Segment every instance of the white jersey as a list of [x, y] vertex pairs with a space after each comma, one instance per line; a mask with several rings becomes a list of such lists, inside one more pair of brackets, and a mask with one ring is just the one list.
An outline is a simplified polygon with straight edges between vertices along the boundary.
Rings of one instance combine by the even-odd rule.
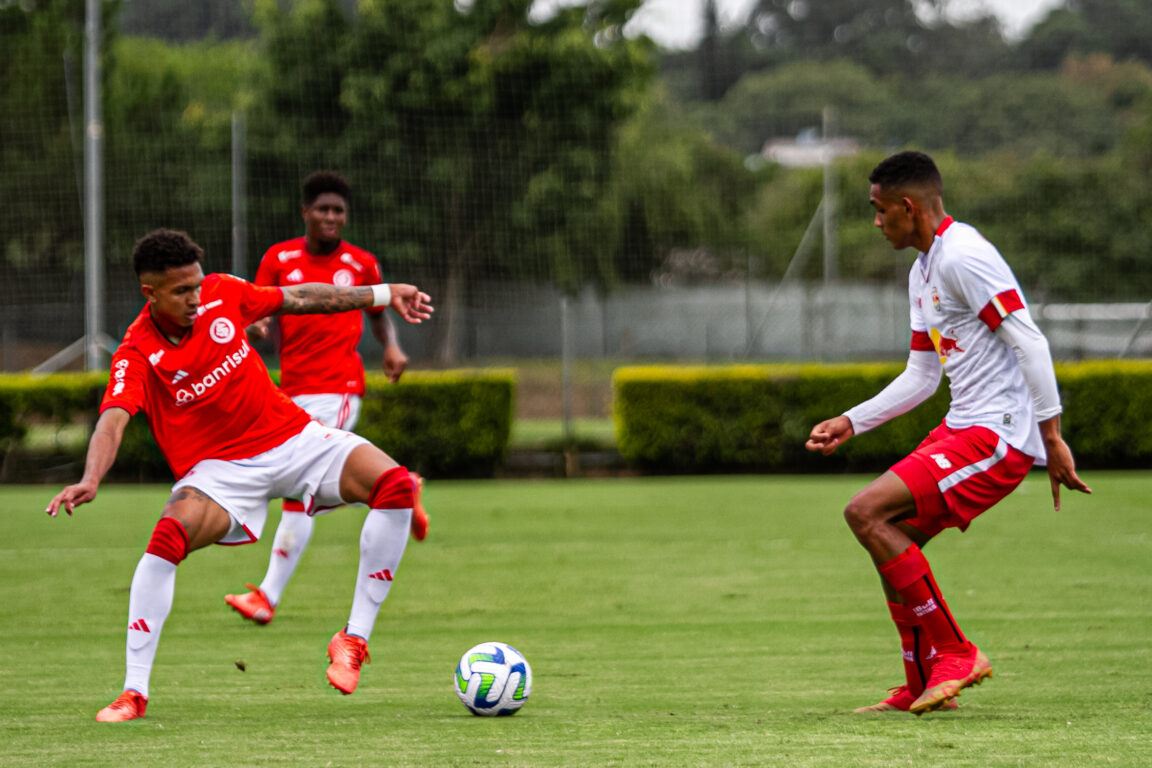
[[993, 332], [1007, 315], [1026, 306], [1017, 280], [998, 250], [970, 226], [946, 218], [927, 253], [921, 253], [909, 272], [910, 317], [913, 349], [935, 350], [950, 384], [951, 404], [944, 423], [956, 429], [983, 425], [1023, 452], [1042, 461], [1045, 455], [1029, 389], [1012, 347]]

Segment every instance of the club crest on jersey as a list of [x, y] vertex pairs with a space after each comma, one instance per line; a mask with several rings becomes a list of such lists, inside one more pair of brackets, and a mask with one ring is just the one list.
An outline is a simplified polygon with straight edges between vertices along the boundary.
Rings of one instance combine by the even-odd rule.
[[225, 344], [231, 341], [235, 336], [235, 327], [229, 319], [221, 317], [214, 320], [210, 326], [209, 335], [216, 343]]
[[931, 296], [933, 307], [937, 312], [941, 312], [941, 304], [939, 295], [935, 286], [933, 286], [931, 290]]
[[333, 285], [337, 286], [346, 287], [354, 285], [354, 276], [349, 270], [341, 269], [335, 272], [333, 276]]

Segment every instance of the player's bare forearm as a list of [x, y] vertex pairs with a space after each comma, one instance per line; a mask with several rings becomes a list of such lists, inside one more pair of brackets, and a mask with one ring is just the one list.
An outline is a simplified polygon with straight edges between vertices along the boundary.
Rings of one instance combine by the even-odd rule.
[[431, 316], [433, 308], [430, 304], [430, 297], [413, 285], [406, 284], [342, 287], [319, 283], [309, 283], [282, 288], [285, 301], [277, 314], [330, 314], [378, 306], [388, 306], [409, 323], [418, 324]]
[[1077, 475], [1073, 456], [1071, 450], [1061, 436], [1060, 416], [1057, 415], [1039, 423], [1040, 431], [1045, 445], [1047, 456], [1047, 466], [1055, 510], [1060, 510], [1060, 489], [1062, 485], [1070, 489], [1090, 494], [1091, 490]]
[[283, 288], [284, 302], [280, 310], [280, 314], [330, 314], [373, 307], [374, 295], [370, 286], [343, 287], [320, 283], [307, 283]]
[[83, 477], [79, 482], [64, 489], [52, 499], [46, 509], [48, 515], [55, 517], [62, 506], [70, 516], [75, 507], [93, 500], [96, 496], [100, 483], [114, 462], [122, 439], [124, 430], [130, 418], [128, 412], [120, 408], [110, 408], [101, 415], [90, 439]]

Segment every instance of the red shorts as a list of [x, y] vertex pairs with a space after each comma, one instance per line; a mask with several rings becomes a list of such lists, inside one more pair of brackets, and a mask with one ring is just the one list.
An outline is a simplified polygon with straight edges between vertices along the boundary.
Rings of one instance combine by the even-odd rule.
[[941, 424], [910, 454], [891, 468], [910, 489], [915, 500], [916, 516], [906, 522], [932, 537], [949, 526], [965, 530], [973, 519], [1005, 497], [1020, 484], [1033, 465], [1035, 459], [1011, 446], [993, 431], [979, 426], [957, 430]]

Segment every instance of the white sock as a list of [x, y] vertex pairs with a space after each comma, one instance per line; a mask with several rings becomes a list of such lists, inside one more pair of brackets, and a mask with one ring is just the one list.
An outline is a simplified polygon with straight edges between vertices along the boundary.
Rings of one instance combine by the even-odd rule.
[[149, 679], [163, 625], [172, 607], [177, 566], [166, 559], [146, 552], [138, 563], [131, 585], [129, 607], [129, 622], [126, 647], [126, 674], [124, 688], [136, 690], [147, 698], [149, 694]]
[[373, 510], [369, 511], [363, 526], [360, 541], [360, 559], [352, 608], [346, 631], [350, 634], [362, 637], [365, 641], [369, 639], [381, 605], [389, 593], [393, 577], [396, 572], [406, 546], [410, 529], [412, 509]]
[[273, 606], [277, 605], [311, 538], [315, 522], [313, 517], [303, 512], [283, 511], [275, 536], [268, 569], [260, 588]]

